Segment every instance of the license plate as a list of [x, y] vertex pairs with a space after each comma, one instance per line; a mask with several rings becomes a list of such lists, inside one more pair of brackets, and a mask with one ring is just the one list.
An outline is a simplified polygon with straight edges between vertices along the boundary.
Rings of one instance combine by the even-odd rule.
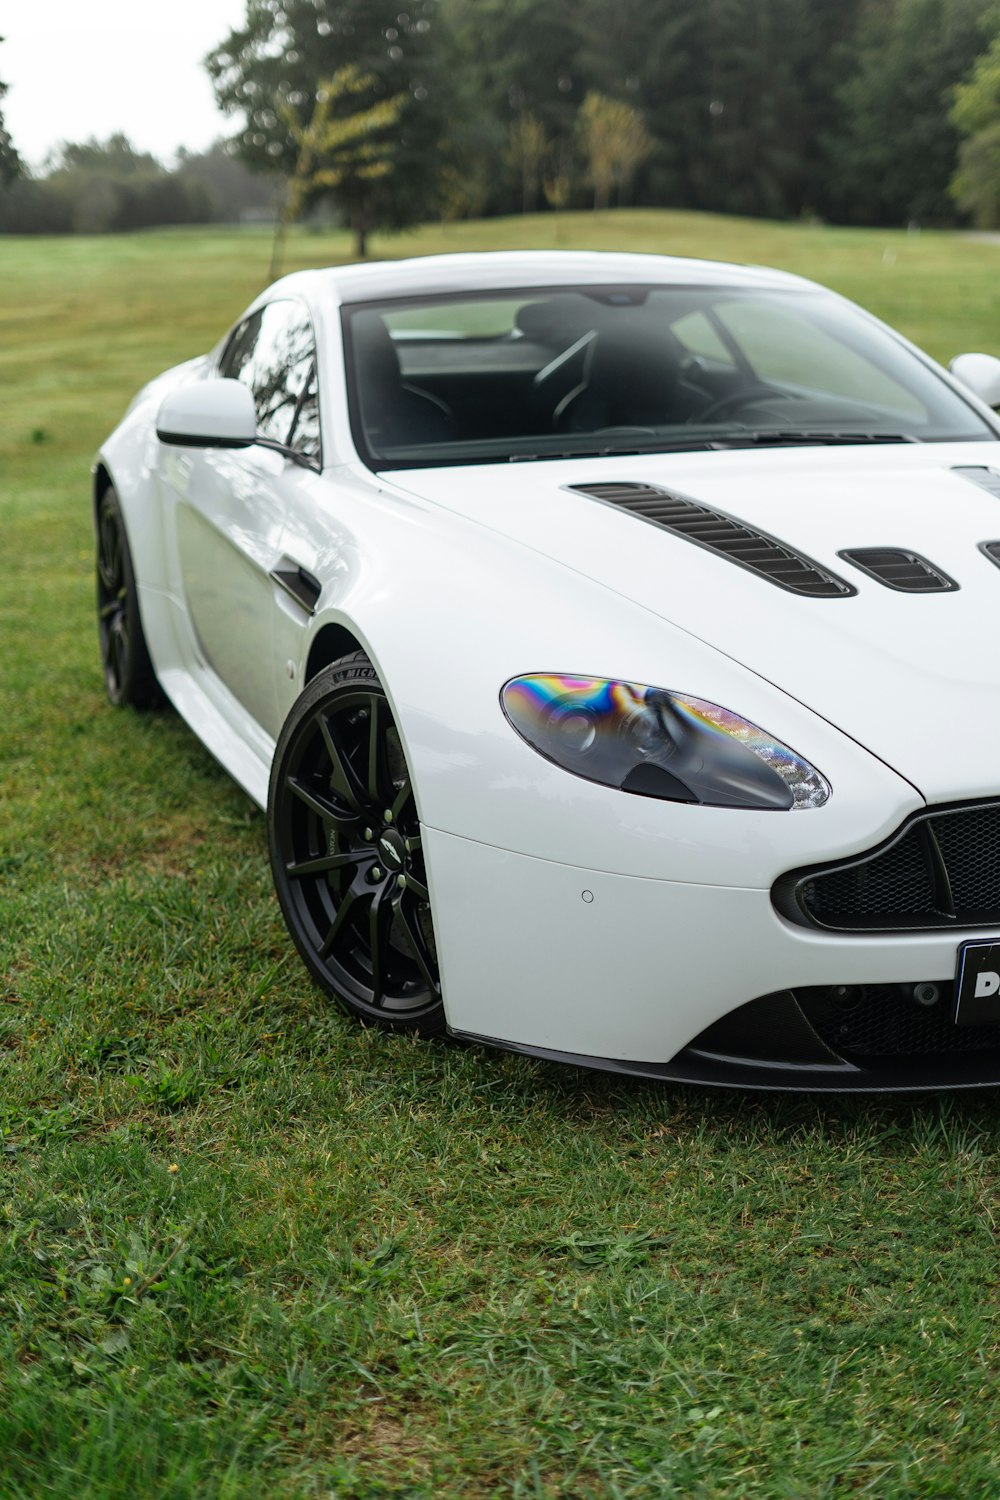
[[993, 1025], [1000, 1024], [1000, 942], [971, 942], [959, 947], [956, 992], [955, 1024], [960, 1026]]

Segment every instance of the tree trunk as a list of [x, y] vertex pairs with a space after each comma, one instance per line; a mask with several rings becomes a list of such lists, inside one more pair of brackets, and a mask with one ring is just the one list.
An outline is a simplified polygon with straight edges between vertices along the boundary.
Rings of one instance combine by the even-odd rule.
[[367, 255], [368, 227], [364, 204], [359, 204], [355, 210], [353, 218], [353, 227], [355, 239], [355, 253], [357, 258], [361, 260], [365, 259]]
[[285, 245], [288, 225], [284, 208], [275, 225], [269, 274], [269, 281], [272, 282], [278, 279], [282, 273]]

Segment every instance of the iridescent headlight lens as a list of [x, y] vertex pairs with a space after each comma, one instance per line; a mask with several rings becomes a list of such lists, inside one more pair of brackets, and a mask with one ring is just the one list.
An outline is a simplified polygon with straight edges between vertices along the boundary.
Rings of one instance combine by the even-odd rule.
[[510, 680], [503, 688], [500, 701], [511, 725], [537, 752], [578, 776], [636, 794], [705, 805], [778, 810], [817, 808], [827, 801], [832, 790], [823, 776], [804, 759], [752, 723], [722, 707], [700, 699], [634, 683], [539, 673]]

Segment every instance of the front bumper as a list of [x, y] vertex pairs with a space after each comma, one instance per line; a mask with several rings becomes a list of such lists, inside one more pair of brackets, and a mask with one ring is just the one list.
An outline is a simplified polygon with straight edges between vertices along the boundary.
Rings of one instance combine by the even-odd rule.
[[724, 1085], [813, 1090], [958, 1088], [1000, 1083], [1000, 1047], [865, 1056], [852, 1045], [841, 1049], [835, 1027], [818, 1025], [822, 993], [937, 983], [946, 1010], [962, 932], [832, 933], [795, 926], [776, 912], [769, 890], [630, 877], [534, 858], [425, 827], [424, 839], [448, 1025], [453, 1032], [512, 1049], [642, 1076]]

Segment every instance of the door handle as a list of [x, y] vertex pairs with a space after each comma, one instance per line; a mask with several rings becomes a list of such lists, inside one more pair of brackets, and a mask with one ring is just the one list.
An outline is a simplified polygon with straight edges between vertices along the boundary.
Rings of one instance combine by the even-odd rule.
[[322, 585], [312, 574], [288, 557], [283, 557], [269, 574], [270, 578], [310, 615], [314, 614], [316, 605], [322, 591]]

